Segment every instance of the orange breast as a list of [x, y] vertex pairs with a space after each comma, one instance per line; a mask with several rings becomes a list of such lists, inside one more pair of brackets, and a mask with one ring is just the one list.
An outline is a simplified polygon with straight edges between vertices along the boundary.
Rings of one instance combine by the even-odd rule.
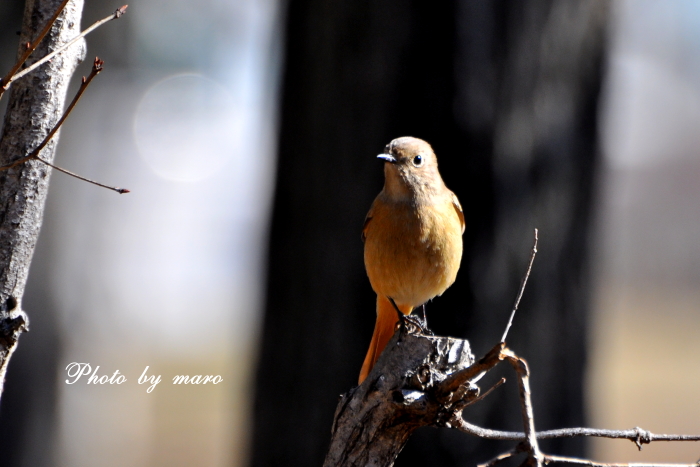
[[372, 213], [372, 218], [365, 232], [366, 236], [364, 255], [366, 269], [373, 289], [378, 294], [393, 298], [397, 304], [415, 307], [444, 292], [455, 280], [462, 254], [461, 222], [450, 198], [433, 204], [418, 206], [404, 202], [394, 203], [378, 198], [375, 202]]

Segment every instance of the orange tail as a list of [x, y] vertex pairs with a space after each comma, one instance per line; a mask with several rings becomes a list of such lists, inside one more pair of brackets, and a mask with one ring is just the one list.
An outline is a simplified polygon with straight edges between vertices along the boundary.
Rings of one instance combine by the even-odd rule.
[[[382, 295], [377, 295], [377, 318], [372, 339], [359, 376], [359, 385], [364, 381], [372, 369], [382, 352], [393, 335], [398, 318], [396, 311], [390, 301]], [[399, 306], [399, 309], [405, 314], [410, 314], [413, 308], [409, 306]]]

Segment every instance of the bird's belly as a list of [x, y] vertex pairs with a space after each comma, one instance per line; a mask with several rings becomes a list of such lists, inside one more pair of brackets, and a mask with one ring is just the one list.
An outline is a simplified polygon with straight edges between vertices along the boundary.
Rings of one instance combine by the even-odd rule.
[[443, 209], [435, 209], [420, 216], [408, 209], [398, 213], [395, 209], [389, 217], [380, 212], [376, 212], [366, 236], [365, 247], [365, 266], [372, 286], [376, 293], [390, 297], [400, 305], [419, 306], [434, 297], [441, 294], [454, 282], [461, 259], [462, 253], [461, 225], [455, 210], [451, 204]]

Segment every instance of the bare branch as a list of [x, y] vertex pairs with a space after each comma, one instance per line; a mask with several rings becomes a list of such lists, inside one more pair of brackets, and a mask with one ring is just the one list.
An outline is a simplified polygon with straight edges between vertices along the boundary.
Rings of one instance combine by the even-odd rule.
[[8, 165], [0, 167], [0, 171], [8, 170], [31, 159], [37, 159], [40, 152], [52, 138], [66, 119], [73, 109], [82, 95], [96, 75], [103, 69], [103, 61], [96, 57], [90, 74], [87, 78], [83, 77], [81, 85], [76, 95], [62, 116], [52, 128], [44, 139], [31, 153], [24, 157], [19, 159]]
[[511, 451], [501, 454], [484, 464], [479, 464], [478, 467], [492, 467], [503, 461], [508, 459], [522, 452], [525, 448], [520, 444], [511, 450]]
[[498, 381], [482, 394], [474, 399], [469, 401], [465, 404], [465, 408], [468, 406], [480, 401], [484, 399], [489, 395], [495, 390], [506, 382], [506, 378], [502, 378]]
[[585, 428], [574, 428], [553, 430], [545, 431], [538, 433], [538, 438], [565, 438], [582, 436], [597, 437], [616, 439], [627, 439], [635, 443], [640, 451], [644, 444], [648, 444], [661, 441], [667, 442], [676, 441], [700, 441], [700, 435], [657, 434], [645, 430], [639, 427], [628, 430], [612, 430]]
[[[330, 446], [324, 467], [341, 467], [359, 465], [391, 465], [412, 432], [420, 426], [434, 426], [451, 427], [480, 438], [519, 441], [516, 447], [481, 466], [491, 467], [520, 453], [528, 454], [522, 466], [537, 467], [555, 462], [564, 462], [595, 467], [631, 467], [633, 464], [602, 464], [590, 460], [550, 456], [540, 452], [538, 439], [564, 438], [590, 436], [632, 440], [640, 450], [642, 445], [657, 441], [700, 441], [700, 435], [657, 435], [637, 427], [631, 430], [599, 430], [588, 428], [573, 428], [536, 432], [527, 363], [506, 347], [504, 342], [499, 343], [476, 362], [471, 354], [468, 341], [424, 334], [419, 326], [400, 325], [376, 364], [362, 385], [341, 396], [334, 419]], [[503, 383], [503, 378], [481, 396], [475, 383], [487, 372], [505, 359], [516, 371], [520, 398], [524, 432], [510, 432], [486, 429], [466, 422], [463, 418], [463, 408], [483, 399]], [[538, 234], [535, 229], [535, 240], [527, 273], [523, 279], [513, 312], [517, 309], [537, 251]], [[676, 467], [685, 467], [685, 464], [655, 464]]]
[[68, 107], [62, 116], [53, 127], [41, 143], [29, 154], [15, 161], [8, 165], [0, 167], [0, 171], [8, 170], [28, 161], [29, 160], [37, 160], [55, 169], [86, 182], [115, 191], [122, 194], [131, 192], [127, 189], [105, 185], [95, 181], [86, 178], [48, 162], [40, 157], [41, 150], [45, 147], [65, 121], [77, 103], [84, 92], [92, 81], [103, 69], [104, 62], [96, 57], [93, 63], [93, 68], [87, 78], [83, 77], [81, 85], [78, 91]]
[[508, 332], [512, 325], [514, 318], [515, 314], [517, 310], [523, 294], [526, 284], [528, 280], [537, 251], [538, 237], [538, 229], [534, 229], [534, 242], [531, 254], [530, 261], [526, 273], [521, 282], [521, 286], [508, 322], [508, 323], [501, 339], [501, 343], [505, 343]]
[[[337, 408], [332, 430], [332, 438], [325, 466], [367, 465], [370, 459], [377, 465], [389, 465], [410, 435], [419, 426], [447, 426], [486, 439], [519, 441], [518, 449], [497, 459], [506, 458], [520, 452], [530, 452], [530, 465], [546, 464], [548, 457], [532, 446], [540, 439], [563, 438], [582, 436], [629, 439], [639, 446], [656, 441], [699, 441], [700, 436], [656, 434], [637, 428], [630, 430], [599, 430], [588, 428], [574, 428], [535, 432], [531, 405], [529, 398], [528, 370], [524, 362], [500, 343], [478, 361], [471, 364], [465, 359], [452, 360], [449, 355], [468, 355], [468, 342], [450, 338], [423, 335], [401, 325], [366, 381], [343, 396]], [[530, 433], [492, 430], [473, 425], [463, 420], [462, 409], [471, 403], [486, 397], [491, 390], [479, 396], [473, 382], [504, 359], [516, 368], [519, 382], [524, 426]], [[459, 364], [445, 366], [448, 360]]]
[[7, 81], [3, 80], [4, 89], [8, 89], [12, 82], [24, 76], [43, 64], [50, 60], [59, 53], [65, 50], [99, 27], [113, 20], [121, 17], [125, 12], [129, 5], [124, 5], [116, 10], [113, 14], [96, 22], [73, 39], [47, 55], [27, 68], [7, 78]]
[[130, 193], [129, 189], [117, 187], [112, 186], [103, 184], [99, 182], [92, 180], [60, 167], [50, 163], [38, 157], [37, 159], [47, 165], [61, 172], [78, 179], [95, 185], [101, 187], [114, 191], [120, 194]]
[[[597, 437], [615, 439], [627, 439], [639, 445], [648, 444], [652, 442], [689, 441], [700, 441], [700, 435], [655, 434], [638, 427], [630, 430], [612, 430], [576, 427], [572, 428], [541, 431], [536, 433], [537, 439], [569, 438], [578, 437]], [[486, 439], [521, 441], [525, 439], [525, 434], [521, 432], [502, 431], [483, 428], [465, 421], [461, 416], [457, 415], [450, 421], [451, 426], [469, 434]]]
[[[515, 370], [518, 376], [518, 383], [521, 402], [521, 408], [525, 433], [526, 442], [529, 446], [529, 458], [527, 464], [532, 465], [541, 466], [543, 461], [543, 456], [538, 446], [534, 422], [534, 416], [531, 399], [531, 393], [529, 383], [529, 371], [526, 361], [516, 356], [510, 349], [503, 349], [502, 354]], [[537, 232], [534, 237], [537, 238]]]
[[17, 71], [26, 61], [36, 49], [46, 35], [50, 30], [56, 20], [65, 7], [69, 0], [64, 0], [60, 5], [39, 34], [38, 34], [33, 43], [28, 44], [25, 51], [5, 77], [0, 80], [0, 98], [7, 89], [8, 89], [13, 77]]
[[461, 386], [467, 382], [476, 382], [489, 370], [498, 364], [502, 359], [502, 351], [505, 347], [503, 343], [499, 343], [490, 350], [487, 354], [474, 364], [462, 370], [452, 373], [440, 386], [440, 391], [445, 394], [451, 393], [455, 391]]
[[567, 457], [550, 455], [545, 455], [544, 460], [545, 464], [554, 463], [564, 463], [587, 466], [594, 467], [698, 467], [699, 463], [689, 464], [676, 464], [670, 463], [666, 464], [658, 463], [652, 463], [648, 464], [642, 463], [600, 463], [585, 459]]

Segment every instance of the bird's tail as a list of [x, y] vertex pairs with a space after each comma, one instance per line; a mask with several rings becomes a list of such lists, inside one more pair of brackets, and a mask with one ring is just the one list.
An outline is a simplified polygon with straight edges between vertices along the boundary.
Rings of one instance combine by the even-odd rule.
[[[377, 318], [372, 339], [359, 376], [359, 385], [364, 381], [372, 369], [382, 352], [393, 335], [398, 318], [396, 311], [387, 297], [378, 294], [377, 299]], [[410, 314], [413, 308], [409, 306], [402, 306], [398, 305], [399, 309], [405, 314]]]

